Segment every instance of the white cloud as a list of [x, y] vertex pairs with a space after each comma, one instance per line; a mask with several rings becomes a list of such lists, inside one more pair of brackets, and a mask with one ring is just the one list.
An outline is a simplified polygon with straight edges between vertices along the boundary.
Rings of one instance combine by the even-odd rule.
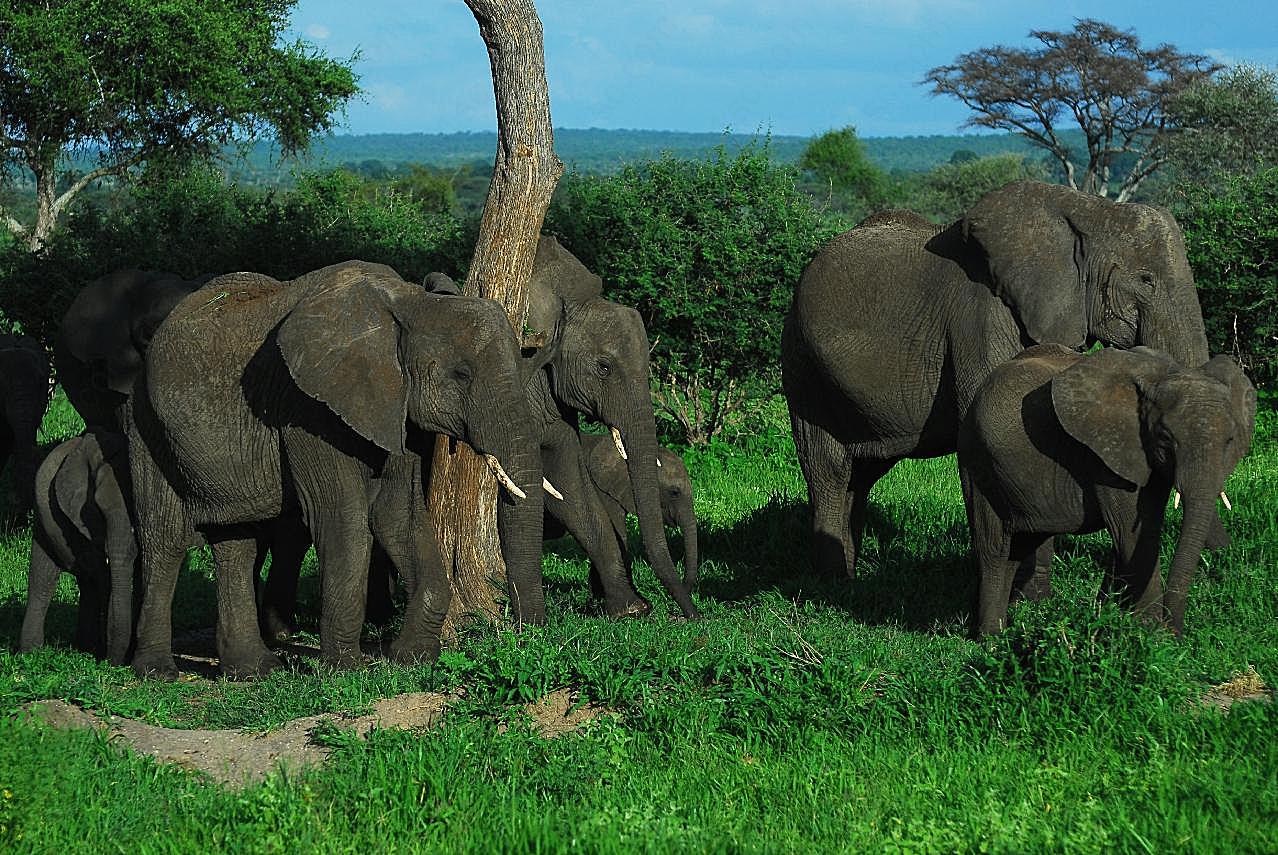
[[305, 34], [312, 39], [321, 40], [327, 40], [331, 35], [331, 30], [326, 26], [322, 24], [309, 24], [305, 30]]

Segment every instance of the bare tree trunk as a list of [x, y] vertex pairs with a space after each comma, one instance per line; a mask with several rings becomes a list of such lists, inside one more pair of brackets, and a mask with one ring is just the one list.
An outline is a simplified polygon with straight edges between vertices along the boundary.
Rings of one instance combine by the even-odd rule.
[[[495, 167], [482, 216], [479, 235], [463, 293], [495, 299], [504, 306], [517, 334], [522, 330], [527, 308], [527, 291], [540, 230], [563, 165], [554, 152], [541, 24], [532, 0], [465, 0], [477, 21], [489, 54], [497, 107], [498, 139]], [[497, 528], [497, 485], [487, 466], [465, 444], [442, 437], [436, 443], [428, 502], [455, 593], [444, 632], [451, 635], [465, 614], [497, 615], [496, 596], [505, 574]]]

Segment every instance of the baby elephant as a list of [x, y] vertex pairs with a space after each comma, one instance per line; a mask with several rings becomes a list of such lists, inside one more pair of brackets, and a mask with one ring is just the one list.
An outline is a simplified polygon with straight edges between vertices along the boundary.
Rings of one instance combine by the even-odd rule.
[[137, 551], [129, 510], [130, 495], [127, 443], [121, 434], [103, 432], [75, 437], [56, 446], [37, 470], [35, 512], [28, 584], [28, 602], [20, 637], [20, 650], [29, 651], [43, 645], [46, 614], [62, 569], [76, 576], [80, 593], [76, 642], [81, 649], [107, 656], [113, 664], [125, 664], [132, 634], [134, 577]]
[[[623, 557], [623, 566], [630, 568], [630, 558], [627, 546], [626, 514], [636, 514], [635, 504], [626, 460], [621, 457], [611, 437], [607, 435], [581, 435], [581, 445], [587, 471], [598, 490], [601, 503], [607, 513]], [[663, 520], [666, 525], [680, 529], [684, 540], [684, 582], [690, 590], [695, 588], [698, 576], [698, 534], [690, 478], [683, 460], [675, 453], [663, 447], [658, 447], [658, 488]]]
[[[1085, 533], [1107, 528], [1114, 542], [1115, 562], [1102, 587], [1102, 596], [1113, 594], [1147, 620], [1165, 622], [1178, 637], [1182, 632], [1188, 587], [1209, 532], [1217, 520], [1216, 500], [1233, 468], [1248, 451], [1255, 420], [1256, 390], [1231, 358], [1218, 356], [1199, 368], [1183, 368], [1160, 352], [1147, 348], [1107, 349], [1085, 356], [1055, 344], [1029, 348], [993, 371], [979, 391], [960, 429], [958, 450], [960, 471], [980, 578], [977, 630], [983, 636], [1002, 630], [1016, 572], [1032, 572], [1037, 551], [1056, 533]], [[1175, 488], [1184, 496], [1184, 518], [1164, 597], [1158, 563], [1160, 535], [1169, 494]]]

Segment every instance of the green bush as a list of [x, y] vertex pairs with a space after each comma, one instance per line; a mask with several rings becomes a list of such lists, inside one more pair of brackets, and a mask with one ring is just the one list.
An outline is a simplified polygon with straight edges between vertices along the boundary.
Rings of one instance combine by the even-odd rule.
[[820, 243], [832, 234], [809, 198], [796, 189], [794, 169], [773, 163], [767, 141], [747, 146], [734, 156], [723, 150], [703, 162], [669, 158], [627, 166], [614, 176], [569, 175], [547, 219], [547, 229], [562, 236], [567, 247], [606, 281], [606, 297], [639, 309], [652, 342], [652, 368], [659, 413], [677, 440], [698, 444], [731, 429], [733, 420], [769, 398], [779, 387], [780, 331], [798, 277]]
[[449, 210], [430, 210], [418, 194], [390, 186], [374, 185], [345, 170], [301, 175], [295, 188], [281, 192], [262, 191], [227, 182], [218, 171], [206, 167], [150, 174], [130, 189], [124, 203], [108, 211], [81, 205], [54, 236], [46, 251], [35, 256], [18, 244], [0, 249], [0, 300], [8, 326], [15, 324], [47, 341], [71, 301], [85, 283], [114, 270], [127, 267], [173, 271], [186, 277], [247, 269], [284, 279], [330, 264], [354, 258], [388, 264], [409, 279], [418, 280], [436, 269], [460, 278], [474, 243], [474, 235]]
[[961, 157], [936, 167], [925, 173], [899, 176], [891, 194], [891, 205], [912, 210], [939, 223], [948, 223], [960, 218], [983, 194], [1017, 180], [1046, 180], [1046, 171], [1042, 165], [1019, 154], [999, 154], [985, 157]]
[[1188, 254], [1197, 282], [1211, 352], [1234, 354], [1258, 386], [1274, 393], [1278, 374], [1278, 167], [1248, 175], [1232, 176], [1218, 186], [1186, 186], [1182, 200], [1175, 206], [1175, 214], [1184, 231]]

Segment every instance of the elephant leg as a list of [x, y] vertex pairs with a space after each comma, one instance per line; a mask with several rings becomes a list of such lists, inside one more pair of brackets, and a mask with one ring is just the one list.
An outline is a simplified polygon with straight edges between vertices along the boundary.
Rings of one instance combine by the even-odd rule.
[[33, 538], [29, 566], [27, 605], [20, 633], [19, 650], [24, 653], [44, 646], [44, 629], [48, 609], [55, 591], [61, 571], [37, 536]]
[[[1021, 562], [1010, 560], [1013, 546], [1013, 538], [1007, 531], [1004, 523], [980, 491], [975, 488], [966, 472], [961, 471], [972, 541], [973, 552], [979, 575], [976, 627], [976, 636], [980, 638], [999, 633], [1005, 628], [1008, 606], [1016, 570]], [[1038, 542], [1031, 544], [1025, 539], [1023, 547], [1026, 557], [1033, 555]]]
[[210, 538], [216, 568], [217, 586], [217, 647], [222, 673], [233, 680], [263, 676], [283, 663], [263, 645], [259, 631], [253, 581], [253, 569], [258, 552], [257, 537], [232, 535], [217, 539]]
[[[192, 534], [181, 519], [180, 503], [167, 487], [154, 483], [141, 489], [142, 479], [135, 477], [136, 505], [140, 518], [137, 530], [143, 592], [139, 612], [133, 668], [138, 676], [154, 676], [172, 681], [179, 675], [172, 653], [171, 609], [177, 578]], [[157, 502], [164, 502], [157, 512]]]
[[1036, 602], [1049, 598], [1053, 592], [1051, 581], [1051, 565], [1054, 554], [1054, 538], [1048, 536], [1018, 567], [1013, 586], [1012, 601], [1021, 599]]
[[109, 594], [105, 567], [88, 564], [79, 564], [80, 571], [77, 577], [79, 597], [75, 643], [77, 649], [100, 658], [105, 652], [105, 639], [106, 611]]
[[434, 526], [424, 522], [388, 531], [381, 526], [375, 526], [374, 537], [389, 563], [400, 569], [405, 578], [412, 578], [402, 627], [399, 634], [390, 646], [389, 655], [392, 660], [406, 664], [423, 661], [430, 662], [439, 658], [441, 632], [452, 596], [452, 588], [434, 534]]
[[817, 571], [832, 578], [842, 574], [854, 579], [856, 561], [849, 529], [851, 508], [849, 491], [853, 463], [842, 443], [820, 428], [794, 419], [793, 430], [801, 470], [807, 484], [812, 521], [812, 564]]
[[[1126, 503], [1106, 514], [1106, 524], [1114, 544], [1114, 564], [1104, 579], [1099, 595], [1102, 600], [1116, 595], [1121, 604], [1132, 611], [1146, 623], [1157, 624], [1163, 618], [1163, 594], [1159, 560], [1160, 540], [1167, 494], [1156, 490], [1144, 490], [1139, 495], [1135, 505], [1129, 508]], [[1160, 493], [1161, 499], [1154, 497], [1151, 493]]]
[[849, 513], [845, 553], [848, 557], [849, 578], [855, 578], [856, 566], [861, 550], [868, 507], [868, 495], [873, 487], [891, 468], [898, 461], [869, 459], [857, 461], [854, 466], [847, 493], [847, 502]]
[[[377, 542], [375, 537], [369, 568], [365, 621], [376, 626], [386, 626], [394, 616], [394, 597], [398, 566]], [[405, 585], [410, 597], [415, 589], [416, 580], [406, 581]]]
[[314, 540], [321, 576], [322, 599], [320, 629], [322, 658], [336, 668], [351, 668], [362, 664], [363, 658], [359, 643], [363, 627], [372, 539], [366, 507], [343, 512], [339, 502], [323, 509], [318, 518], [309, 521]]
[[310, 544], [310, 535], [299, 518], [282, 517], [269, 527], [269, 531], [259, 548], [259, 562], [262, 553], [269, 544], [271, 563], [263, 588], [259, 614], [260, 633], [270, 643], [285, 643], [299, 631], [295, 618], [297, 591], [301, 567], [306, 551]]

